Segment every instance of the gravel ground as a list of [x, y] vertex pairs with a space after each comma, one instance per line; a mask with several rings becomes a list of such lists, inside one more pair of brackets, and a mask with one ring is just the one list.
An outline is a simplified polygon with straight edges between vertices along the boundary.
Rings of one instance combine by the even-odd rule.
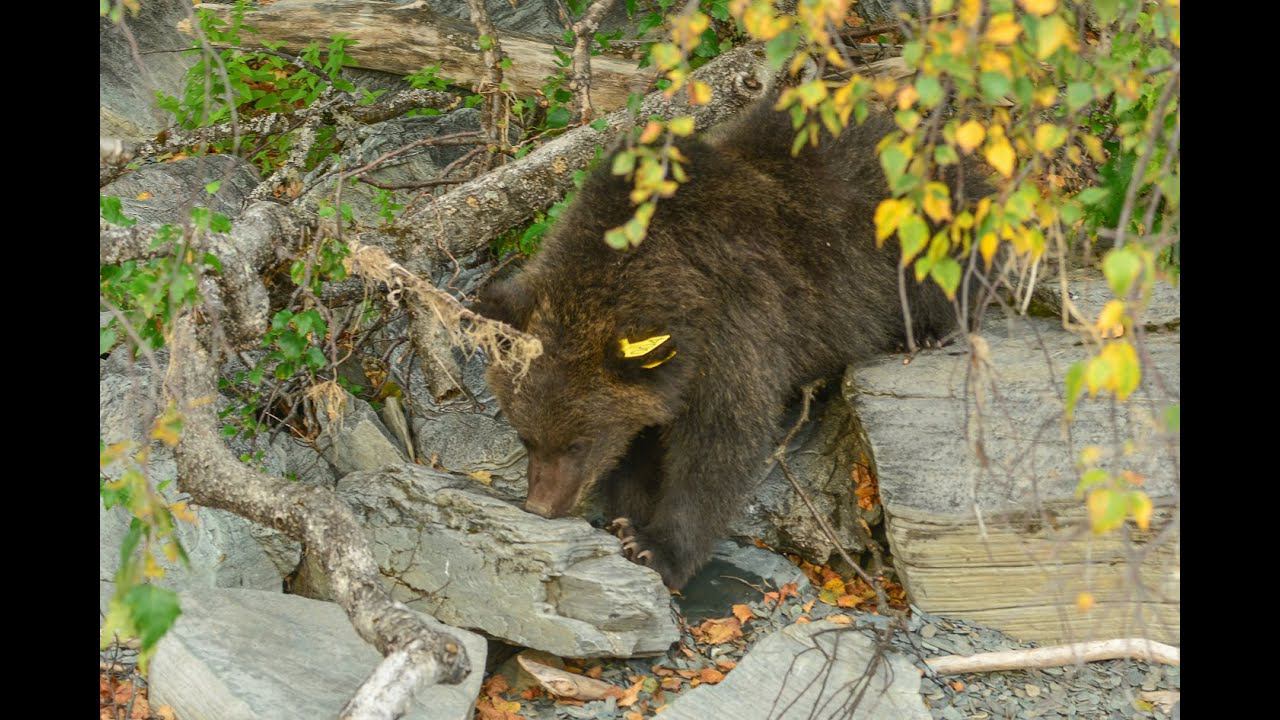
[[[1179, 668], [1126, 660], [1117, 660], [1056, 668], [940, 676], [925, 671], [920, 690], [935, 720], [995, 720], [1033, 718], [1071, 718], [1097, 720], [1140, 718], [1178, 718], [1178, 713], [1151, 700], [1180, 690]], [[638, 677], [648, 678], [637, 703], [629, 708], [618, 707], [616, 699], [573, 705], [555, 702], [545, 697], [528, 698], [511, 691], [503, 696], [521, 703], [518, 715], [533, 720], [576, 718], [633, 720], [637, 717], [655, 717], [654, 710], [687, 690], [696, 682], [679, 673], [694, 675], [706, 668], [725, 668], [738, 661], [761, 637], [804, 618], [816, 620], [835, 615], [850, 616], [850, 630], [872, 634], [888, 625], [884, 617], [816, 602], [818, 591], [810, 586], [777, 604], [760, 598], [760, 592], [749, 591], [758, 600], [744, 603], [742, 596], [728, 597], [723, 614], [705, 613], [706, 595], [699, 597], [700, 617], [731, 617], [731, 604], [745, 603], [755, 615], [743, 626], [741, 638], [718, 644], [706, 644], [707, 635], [686, 627], [681, 643], [665, 656], [643, 659], [592, 661], [569, 665], [599, 674], [600, 679], [626, 688]], [[924, 658], [1036, 646], [1015, 641], [997, 631], [961, 621], [928, 615], [913, 607], [908, 633], [895, 632], [889, 643], [925, 670]]]

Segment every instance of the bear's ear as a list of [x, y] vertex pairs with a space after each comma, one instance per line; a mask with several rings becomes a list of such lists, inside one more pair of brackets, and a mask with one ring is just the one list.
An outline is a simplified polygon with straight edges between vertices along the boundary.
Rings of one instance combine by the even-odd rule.
[[533, 295], [517, 277], [490, 283], [480, 290], [478, 298], [471, 306], [471, 310], [485, 317], [507, 323], [519, 330], [525, 330], [533, 307]]
[[619, 374], [625, 377], [640, 377], [654, 375], [656, 369], [670, 361], [678, 354], [675, 340], [667, 333], [641, 333], [634, 336], [624, 335], [618, 338], [608, 351], [612, 365]]

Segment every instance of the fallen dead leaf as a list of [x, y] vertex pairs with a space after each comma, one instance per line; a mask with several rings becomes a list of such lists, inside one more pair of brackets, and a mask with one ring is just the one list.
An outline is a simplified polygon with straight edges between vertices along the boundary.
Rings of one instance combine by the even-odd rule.
[[661, 687], [665, 690], [678, 691], [682, 685], [681, 679], [676, 677], [669, 677], [662, 680]]
[[705, 621], [693, 631], [694, 636], [703, 642], [709, 644], [721, 644], [742, 638], [741, 622], [735, 617], [717, 619], [709, 619]]
[[748, 605], [742, 604], [736, 604], [732, 606], [732, 614], [738, 619], [740, 623], [745, 624], [754, 617], [754, 613]]
[[699, 675], [699, 678], [702, 682], [712, 684], [718, 683], [724, 679], [725, 674], [713, 668], [704, 668]]
[[735, 668], [737, 664], [736, 661], [729, 659], [725, 659], [717, 662], [717, 667], [722, 671], [727, 672]]
[[834, 614], [825, 618], [834, 624], [841, 625], [849, 625], [853, 622], [850, 616], [842, 614]]
[[[639, 678], [629, 687], [625, 690], [616, 704], [620, 707], [628, 707], [632, 705], [636, 702], [644, 684], [644, 678]], [[633, 714], [638, 716], [638, 713], [628, 713], [626, 717], [630, 718]]]

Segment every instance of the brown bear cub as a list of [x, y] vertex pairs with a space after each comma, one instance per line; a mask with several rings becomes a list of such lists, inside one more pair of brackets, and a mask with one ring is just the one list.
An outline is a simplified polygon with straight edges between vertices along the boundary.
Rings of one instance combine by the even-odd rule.
[[[774, 111], [769, 97], [703, 138], [680, 141], [689, 177], [672, 198], [660, 201], [643, 244], [623, 252], [611, 249], [602, 238], [633, 215], [628, 179], [611, 175], [607, 161], [589, 177], [523, 272], [482, 292], [477, 311], [537, 336], [545, 349], [520, 380], [493, 366], [487, 380], [528, 451], [528, 510], [552, 518], [573, 512], [586, 490], [596, 485], [627, 557], [656, 569], [670, 588], [681, 588], [708, 557], [763, 474], [765, 461], [780, 438], [784, 406], [805, 382], [838, 374], [847, 364], [906, 344], [898, 285], [898, 247], [894, 241], [876, 249], [873, 212], [888, 192], [874, 146], [893, 126], [882, 114], [791, 157], [793, 130], [786, 114]], [[956, 310], [932, 281], [920, 284], [907, 277], [914, 338], [943, 338], [956, 326]]]

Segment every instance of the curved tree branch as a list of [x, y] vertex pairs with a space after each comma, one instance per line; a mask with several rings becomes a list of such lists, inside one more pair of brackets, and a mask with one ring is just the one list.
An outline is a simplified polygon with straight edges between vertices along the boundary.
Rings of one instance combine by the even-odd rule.
[[[165, 392], [184, 411], [185, 422], [176, 453], [180, 489], [200, 505], [227, 510], [303, 542], [320, 560], [329, 577], [336, 602], [346, 611], [357, 633], [386, 656], [384, 662], [391, 670], [378, 667], [344, 712], [344, 717], [397, 718], [419, 684], [457, 684], [472, 670], [464, 647], [453, 637], [430, 627], [405, 605], [394, 600], [384, 585], [361, 528], [350, 509], [330, 490], [292, 483], [266, 475], [239, 461], [219, 437], [215, 404], [217, 371], [200, 339], [194, 319], [189, 314], [175, 322]], [[370, 705], [369, 698], [377, 698], [387, 704]]]

